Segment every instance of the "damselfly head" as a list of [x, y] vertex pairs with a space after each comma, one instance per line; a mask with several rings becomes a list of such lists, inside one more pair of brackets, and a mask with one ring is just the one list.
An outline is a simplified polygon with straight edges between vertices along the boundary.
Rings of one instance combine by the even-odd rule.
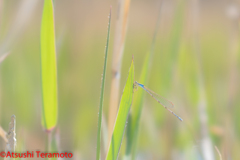
[[135, 85], [139, 85], [139, 84], [136, 80], [134, 83]]
[[138, 85], [136, 84], [136, 80], [133, 85], [134, 92], [138, 90]]

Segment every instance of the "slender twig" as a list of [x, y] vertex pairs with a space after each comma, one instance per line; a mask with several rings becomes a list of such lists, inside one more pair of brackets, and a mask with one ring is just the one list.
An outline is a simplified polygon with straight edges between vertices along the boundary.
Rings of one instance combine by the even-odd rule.
[[108, 144], [110, 143], [114, 126], [115, 120], [117, 113], [118, 109], [119, 97], [119, 91], [121, 72], [121, 68], [123, 53], [124, 49], [124, 45], [127, 28], [128, 17], [130, 2], [130, 0], [119, 0], [118, 3], [118, 9], [119, 7], [117, 18], [115, 33], [114, 46], [113, 50], [112, 69], [111, 92], [110, 90], [110, 94], [109, 110], [108, 121]]

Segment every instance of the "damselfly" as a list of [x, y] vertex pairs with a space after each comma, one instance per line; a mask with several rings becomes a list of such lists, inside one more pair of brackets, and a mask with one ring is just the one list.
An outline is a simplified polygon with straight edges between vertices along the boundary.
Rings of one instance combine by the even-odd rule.
[[146, 87], [142, 84], [141, 84], [136, 81], [135, 82], [134, 84], [142, 88], [143, 89], [148, 93], [159, 103], [166, 109], [179, 119], [181, 121], [183, 121], [183, 119], [177, 115], [172, 111], [168, 108], [173, 108], [174, 106], [174, 104], [163, 97], [157, 94]]

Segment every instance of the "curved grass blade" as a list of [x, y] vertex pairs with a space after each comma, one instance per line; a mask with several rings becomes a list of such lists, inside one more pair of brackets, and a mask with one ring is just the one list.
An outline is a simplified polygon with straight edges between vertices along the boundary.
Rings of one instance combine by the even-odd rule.
[[53, 5], [52, 0], [45, 0], [44, 3], [41, 28], [41, 67], [42, 89], [42, 99], [43, 103], [42, 110], [42, 124], [44, 128], [48, 131], [50, 131], [56, 126], [57, 120], [57, 111], [58, 113], [57, 106], [57, 71], [56, 60], [55, 41], [54, 20]]
[[109, 39], [110, 31], [111, 15], [111, 8], [110, 10], [108, 26], [107, 39], [105, 52], [105, 56], [103, 72], [102, 79], [101, 89], [100, 102], [99, 108], [98, 125], [97, 142], [97, 149], [96, 160], [100, 160], [101, 144], [101, 134], [102, 118], [103, 101], [104, 94], [105, 78], [106, 74], [107, 60], [108, 53]]
[[129, 72], [128, 78], [124, 89], [120, 103], [120, 105], [115, 123], [113, 132], [110, 145], [108, 150], [106, 160], [116, 160], [118, 156], [118, 154], [120, 150], [121, 145], [124, 133], [127, 120], [130, 108], [132, 104], [133, 93], [134, 77], [134, 67], [133, 62], [132, 60], [131, 66]]

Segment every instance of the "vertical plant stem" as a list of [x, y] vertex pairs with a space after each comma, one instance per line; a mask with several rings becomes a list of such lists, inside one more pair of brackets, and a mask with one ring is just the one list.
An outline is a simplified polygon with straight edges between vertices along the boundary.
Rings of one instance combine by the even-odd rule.
[[238, 58], [240, 49], [239, 46], [239, 20], [237, 15], [237, 17], [231, 16], [229, 14], [230, 23], [231, 26], [229, 36], [229, 40], [228, 59], [229, 69], [228, 78], [229, 76], [228, 83], [228, 93], [227, 98], [228, 96], [224, 113], [225, 117], [226, 117], [224, 123], [225, 127], [224, 142], [222, 146], [224, 147], [223, 155], [225, 160], [226, 159], [234, 155], [234, 149], [235, 135], [234, 131], [235, 129], [233, 116], [235, 111], [239, 112], [233, 108], [236, 101], [238, 98], [239, 81]]
[[49, 143], [47, 142], [49, 142], [48, 139], [48, 134], [45, 134], [45, 152], [48, 152]]
[[196, 56], [197, 66], [197, 74], [199, 82], [198, 81], [199, 97], [198, 105], [199, 113], [200, 125], [202, 141], [201, 145], [202, 149], [203, 159], [208, 160], [212, 160], [214, 159], [214, 155], [212, 143], [209, 135], [208, 126], [208, 115], [206, 110], [207, 106], [207, 103], [205, 90], [205, 86], [202, 68], [201, 55], [199, 40], [199, 36], [198, 34], [199, 28], [198, 30], [199, 22], [199, 12], [200, 14], [199, 7], [199, 2], [198, 0], [194, 0], [193, 3], [192, 12], [193, 10], [193, 18], [194, 38], [194, 47]]
[[119, 91], [121, 72], [121, 66], [124, 48], [125, 37], [126, 35], [128, 17], [130, 2], [130, 0], [118, 0], [118, 9], [119, 7], [117, 18], [115, 34], [114, 45], [113, 53], [112, 68], [112, 77], [111, 84], [110, 99], [109, 106], [108, 127], [108, 143], [109, 145], [111, 139], [114, 125], [118, 109], [119, 95]]
[[111, 16], [111, 8], [110, 10], [108, 26], [107, 39], [105, 51], [105, 57], [103, 70], [102, 81], [101, 87], [100, 102], [99, 109], [98, 124], [98, 128], [97, 141], [97, 145], [96, 160], [100, 160], [101, 146], [101, 134], [102, 118], [103, 103], [104, 93], [105, 80], [106, 74], [107, 60], [108, 52], [109, 40], [110, 32]]
[[51, 150], [51, 146], [52, 136], [51, 137], [52, 132], [48, 132], [47, 134], [48, 138], [48, 148], [47, 150], [50, 154]]

